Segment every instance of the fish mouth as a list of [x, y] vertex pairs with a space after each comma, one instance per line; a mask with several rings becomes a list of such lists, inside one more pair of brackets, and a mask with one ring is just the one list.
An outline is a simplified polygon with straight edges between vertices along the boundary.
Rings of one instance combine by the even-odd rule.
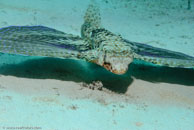
[[126, 73], [127, 71], [127, 69], [122, 69], [118, 70], [114, 69], [113, 68], [111, 64], [112, 63], [104, 62], [102, 66], [109, 71], [115, 74], [121, 75]]
[[107, 70], [115, 74], [120, 75], [125, 74], [127, 72], [128, 68], [126, 69], [119, 69], [121, 70], [113, 69], [113, 68], [111, 64], [112, 63], [104, 62], [103, 64], [99, 64], [98, 62], [94, 60], [95, 61], [91, 61], [94, 63], [99, 65], [103, 67]]

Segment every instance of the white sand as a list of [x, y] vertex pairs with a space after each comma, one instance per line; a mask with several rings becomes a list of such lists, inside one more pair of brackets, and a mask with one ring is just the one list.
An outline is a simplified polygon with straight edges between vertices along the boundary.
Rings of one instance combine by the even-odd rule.
[[[57, 61], [50, 59], [42, 60], [18, 56], [16, 60], [15, 56], [1, 55], [1, 62], [0, 89], [0, 130], [2, 126], [39, 126], [43, 129], [100, 129], [190, 129], [194, 129], [194, 77], [194, 70], [171, 69], [167, 68], [159, 70], [151, 67], [133, 66], [125, 76], [115, 76], [94, 65], [89, 65], [84, 62], [79, 63], [74, 61], [64, 61], [64, 66], [68, 66], [63, 68], [63, 61]], [[118, 4], [117, 0], [113, 0], [106, 5], [102, 5], [103, 0], [100, 3], [102, 11], [102, 22], [105, 27], [114, 32], [120, 34], [125, 38], [133, 41], [145, 43], [155, 46], [185, 53], [194, 56], [194, 10], [186, 11], [186, 2], [175, 0], [170, 3], [166, 0], [159, 4], [155, 2], [150, 3], [152, 0], [148, 2], [131, 2]], [[21, 0], [0, 0], [0, 27], [15, 25], [42, 25], [47, 26], [69, 33], [80, 35], [80, 28], [83, 21], [83, 16], [88, 4], [88, 0], [71, 0], [71, 2], [56, 0], [54, 2], [50, 0], [35, 0], [31, 1]], [[93, 80], [102, 80], [106, 88], [104, 91], [93, 90], [80, 86], [80, 82], [91, 81]], [[48, 67], [44, 67], [50, 64], [52, 64]], [[57, 69], [59, 64], [59, 72]]]

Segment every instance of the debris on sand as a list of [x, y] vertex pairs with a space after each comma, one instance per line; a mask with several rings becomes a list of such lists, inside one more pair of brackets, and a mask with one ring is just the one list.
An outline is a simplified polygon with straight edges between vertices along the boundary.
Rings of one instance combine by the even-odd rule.
[[93, 81], [93, 82], [88, 84], [86, 83], [82, 83], [81, 86], [94, 90], [98, 90], [102, 91], [103, 89], [103, 85], [101, 81]]

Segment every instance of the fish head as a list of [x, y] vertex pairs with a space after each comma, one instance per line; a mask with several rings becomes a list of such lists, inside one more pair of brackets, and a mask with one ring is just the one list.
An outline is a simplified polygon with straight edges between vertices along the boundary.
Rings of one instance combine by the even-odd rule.
[[104, 46], [104, 48], [99, 52], [98, 59], [95, 63], [103, 67], [107, 70], [115, 74], [121, 74], [119, 75], [126, 73], [128, 69], [129, 64], [132, 63], [133, 59], [132, 53], [131, 49], [127, 47], [124, 49], [120, 50], [114, 49], [110, 47]]

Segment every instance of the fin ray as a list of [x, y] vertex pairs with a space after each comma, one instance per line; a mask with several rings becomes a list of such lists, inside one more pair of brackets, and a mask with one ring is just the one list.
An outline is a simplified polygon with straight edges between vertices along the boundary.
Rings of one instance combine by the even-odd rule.
[[152, 63], [158, 65], [171, 67], [188, 68], [194, 68], [194, 57], [178, 52], [168, 50], [151, 46], [145, 44], [133, 42], [127, 41], [129, 40], [124, 40], [132, 49], [135, 55], [135, 59], [141, 60]]
[[77, 58], [77, 54], [78, 55], [82, 52], [86, 51], [89, 49], [88, 47], [80, 37], [71, 35], [72, 34], [67, 34], [54, 29], [42, 26], [9, 26], [11, 27], [7, 27], [0, 29], [0, 52], [14, 54], [38, 56], [56, 57], [59, 58]]

